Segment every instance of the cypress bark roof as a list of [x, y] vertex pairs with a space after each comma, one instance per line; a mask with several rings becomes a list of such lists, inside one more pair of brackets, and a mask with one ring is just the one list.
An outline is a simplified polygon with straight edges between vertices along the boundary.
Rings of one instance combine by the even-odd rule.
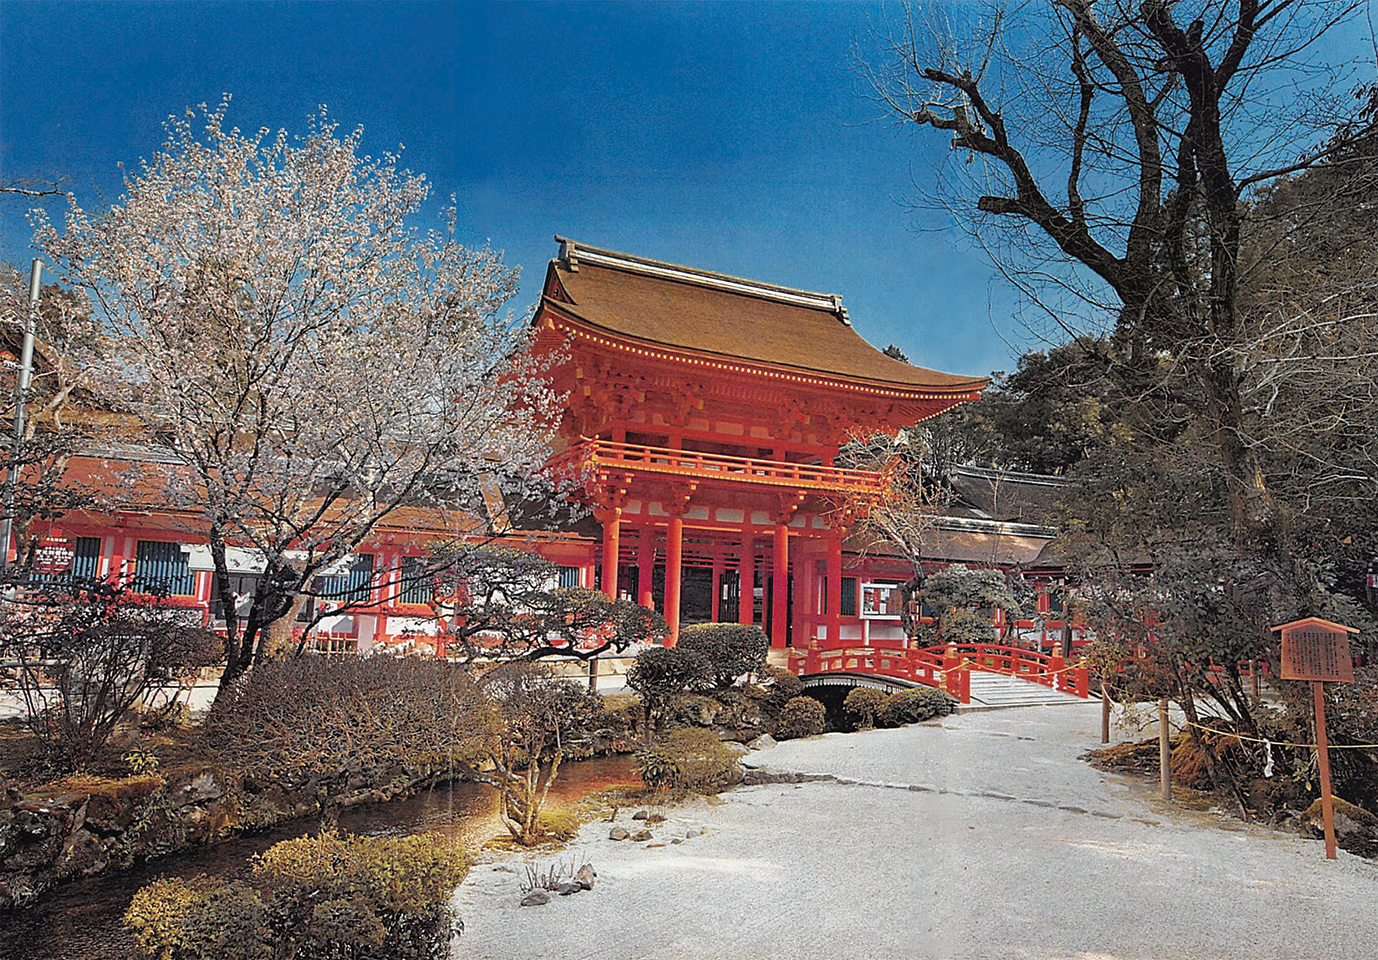
[[949, 374], [915, 366], [887, 357], [854, 331], [838, 296], [785, 288], [584, 246], [563, 239], [562, 256], [550, 263], [542, 302], [604, 331], [661, 345], [896, 387], [957, 393], [978, 390], [988, 382], [983, 378]]

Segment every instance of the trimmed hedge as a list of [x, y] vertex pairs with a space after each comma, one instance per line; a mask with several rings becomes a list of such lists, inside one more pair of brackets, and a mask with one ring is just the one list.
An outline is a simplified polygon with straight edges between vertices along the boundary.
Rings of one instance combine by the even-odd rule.
[[706, 623], [683, 628], [677, 644], [679, 649], [700, 653], [709, 661], [717, 687], [727, 688], [743, 675], [758, 672], [765, 667], [770, 642], [759, 626], [724, 623]]
[[195, 876], [188, 879], [172, 878], [160, 879], [141, 888], [134, 896], [124, 916], [124, 923], [133, 933], [137, 949], [142, 956], [159, 960], [269, 960], [273, 953], [266, 906], [254, 888], [238, 881], [227, 882], [204, 876]]
[[711, 731], [697, 728], [681, 728], [673, 730], [663, 741], [650, 744], [635, 753], [635, 763], [638, 774], [649, 789], [660, 790], [680, 789], [704, 793], [712, 793], [736, 782], [741, 777], [738, 760]]
[[639, 695], [644, 705], [646, 725], [648, 729], [654, 717], [660, 726], [687, 692], [704, 688], [712, 684], [712, 668], [708, 660], [701, 653], [676, 647], [651, 647], [637, 654], [626, 676], [626, 685]]
[[281, 842], [255, 857], [249, 883], [203, 877], [159, 880], [142, 888], [132, 900], [124, 918], [143, 956], [153, 960], [268, 960], [279, 956], [302, 960], [429, 960], [445, 954], [454, 924], [448, 898], [468, 873], [469, 858], [447, 838], [429, 833], [405, 837], [363, 837], [323, 834]]
[[783, 740], [810, 736], [823, 733], [826, 725], [826, 712], [823, 704], [814, 698], [803, 696], [796, 696], [785, 703], [781, 713], [777, 729], [774, 735], [776, 739]]
[[889, 696], [880, 690], [867, 687], [856, 687], [848, 693], [843, 704], [844, 711], [858, 729], [868, 729], [875, 726], [876, 719], [888, 702]]
[[763, 672], [763, 679], [769, 681], [762, 686], [765, 691], [767, 705], [778, 711], [790, 700], [802, 695], [804, 689], [803, 682], [789, 670], [776, 667], [767, 667]]
[[947, 694], [934, 688], [924, 686], [904, 690], [890, 696], [877, 716], [877, 721], [881, 726], [894, 727], [948, 715], [953, 712], [954, 702]]

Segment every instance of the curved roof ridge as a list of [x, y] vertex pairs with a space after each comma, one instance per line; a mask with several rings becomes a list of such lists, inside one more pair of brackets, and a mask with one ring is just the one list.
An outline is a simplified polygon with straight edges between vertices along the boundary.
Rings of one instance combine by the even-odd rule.
[[557, 235], [554, 239], [562, 245], [558, 262], [577, 273], [578, 260], [585, 259], [600, 266], [631, 271], [658, 278], [699, 285], [742, 295], [759, 297], [831, 313], [843, 324], [852, 325], [839, 295], [792, 288], [750, 279], [588, 245]]

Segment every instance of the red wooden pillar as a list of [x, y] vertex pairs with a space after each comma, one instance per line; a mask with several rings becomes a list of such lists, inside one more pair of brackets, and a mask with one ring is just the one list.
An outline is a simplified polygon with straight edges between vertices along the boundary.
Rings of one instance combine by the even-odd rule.
[[775, 648], [785, 648], [788, 631], [788, 584], [789, 580], [788, 567], [788, 547], [789, 529], [786, 523], [777, 523], [774, 534], [774, 552], [771, 633], [771, 645]]
[[815, 603], [814, 594], [814, 563], [811, 556], [802, 556], [796, 553], [793, 559], [794, 569], [794, 595], [792, 607], [792, 625], [795, 647], [805, 648], [813, 644], [815, 634], [812, 617]]
[[603, 572], [603, 590], [610, 598], [616, 600], [618, 596], [618, 573], [620, 546], [620, 507], [613, 507], [604, 511], [601, 519], [603, 527], [603, 552], [602, 556]]
[[712, 570], [712, 585], [711, 618], [712, 622], [717, 623], [720, 619], [721, 583], [724, 567], [723, 561], [715, 546]]
[[833, 530], [829, 536], [827, 562], [826, 603], [827, 629], [827, 640], [834, 645], [841, 645], [841, 616], [842, 538], [840, 530]]
[[666, 642], [666, 646], [674, 646], [678, 636], [680, 613], [682, 562], [682, 543], [683, 521], [681, 516], [675, 515], [670, 518], [667, 533], [665, 581], [664, 615], [670, 630], [670, 635]]
[[743, 531], [739, 568], [739, 611], [738, 622], [742, 625], [750, 625], [754, 623], [754, 540], [750, 531]]
[[654, 551], [653, 528], [645, 525], [641, 530], [641, 537], [638, 548], [638, 583], [637, 596], [638, 604], [647, 609], [654, 609], [653, 585]]

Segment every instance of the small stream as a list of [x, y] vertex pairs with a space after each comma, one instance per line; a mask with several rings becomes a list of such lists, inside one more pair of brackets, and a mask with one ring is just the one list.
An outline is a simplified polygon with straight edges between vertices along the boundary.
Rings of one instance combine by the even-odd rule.
[[[123, 960], [132, 956], [132, 942], [120, 919], [136, 890], [157, 877], [202, 874], [232, 878], [248, 874], [248, 858], [280, 841], [311, 833], [318, 827], [315, 820], [294, 821], [263, 832], [179, 853], [128, 871], [76, 881], [53, 891], [32, 909], [0, 916], [0, 957], [4, 960]], [[349, 809], [339, 816], [340, 830], [366, 835], [405, 835], [434, 831], [461, 838], [474, 850], [503, 831], [497, 816], [497, 794], [490, 786], [469, 782], [446, 783], [410, 798]], [[611, 787], [639, 784], [629, 755], [566, 763], [551, 790], [551, 798], [570, 804], [587, 794]]]

